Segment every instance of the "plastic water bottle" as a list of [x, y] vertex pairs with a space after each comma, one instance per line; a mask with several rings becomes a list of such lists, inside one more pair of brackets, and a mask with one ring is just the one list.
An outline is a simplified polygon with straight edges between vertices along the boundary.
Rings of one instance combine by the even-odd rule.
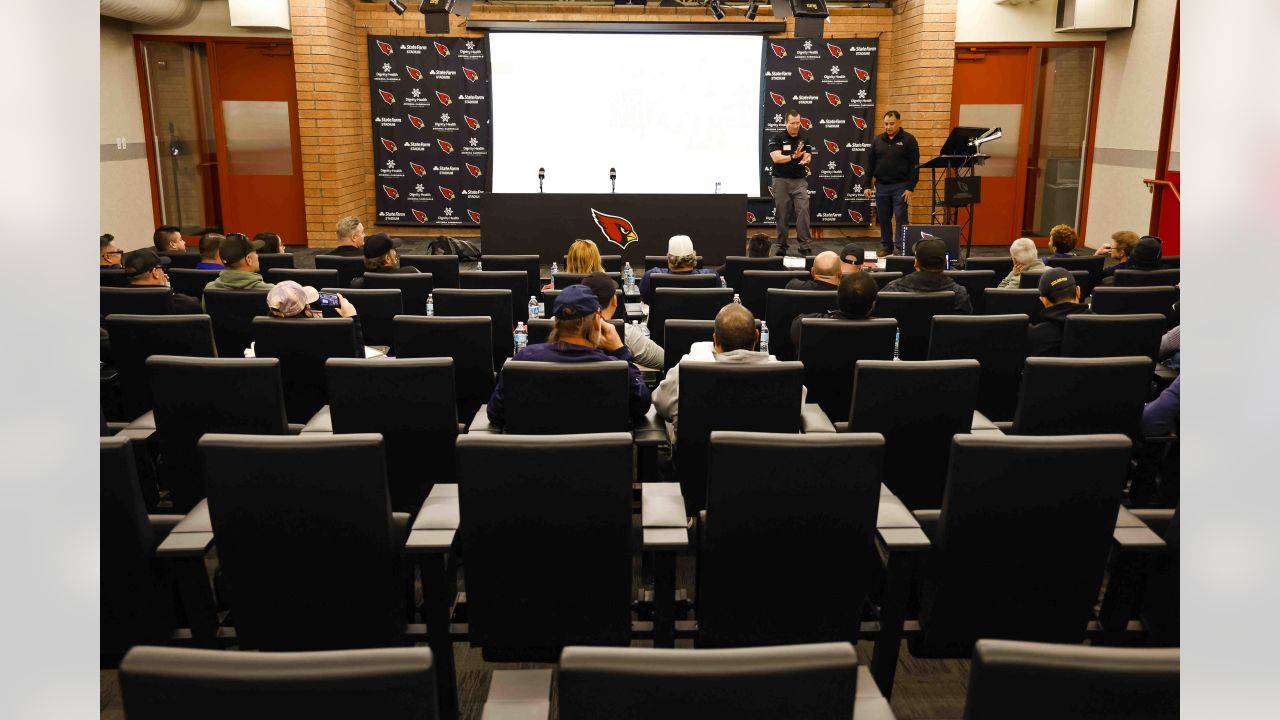
[[477, 264], [476, 267], [476, 271], [481, 271], [483, 270], [482, 265], [482, 261], [477, 260]]
[[524, 323], [520, 322], [516, 326], [513, 337], [514, 341], [514, 349], [517, 354], [528, 345], [528, 336], [526, 327]]
[[626, 262], [623, 269], [624, 284], [629, 287], [635, 285], [635, 278], [634, 271], [629, 262]]
[[536, 319], [540, 317], [541, 311], [541, 307], [535, 296], [531, 296], [529, 301], [528, 310], [528, 317], [531, 319]]
[[427, 300], [426, 299], [425, 312], [426, 316], [434, 316], [434, 305], [433, 294], [429, 293]]
[[761, 352], [768, 353], [769, 351], [770, 337], [770, 332], [768, 328], [767, 323], [762, 321], [760, 332], [759, 346]]
[[720, 194], [721, 188], [721, 183], [718, 179], [715, 183], [715, 194]]
[[[733, 304], [741, 305], [740, 295], [737, 293], [735, 293], [732, 300]], [[723, 284], [723, 279], [722, 282]]]
[[550, 274], [553, 278], [558, 272], [558, 264], [555, 262], [553, 262], [550, 269]]
[[900, 330], [895, 330], [895, 338], [893, 356], [894, 361], [899, 359], [900, 335]]
[[722, 274], [719, 279], [720, 281], [720, 286], [722, 289], [727, 288], [727, 284], [726, 280]]
[[651, 338], [651, 332], [647, 324], [640, 324], [639, 321], [634, 321], [632, 322], [639, 325], [639, 329], [642, 334], [645, 338]]

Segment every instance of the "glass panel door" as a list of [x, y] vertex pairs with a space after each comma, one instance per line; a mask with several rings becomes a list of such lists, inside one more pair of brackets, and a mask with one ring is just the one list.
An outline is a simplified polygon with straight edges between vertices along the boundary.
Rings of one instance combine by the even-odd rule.
[[1096, 47], [1049, 47], [1040, 49], [1041, 60], [1036, 81], [1035, 116], [1029, 155], [1033, 163], [1024, 222], [1024, 234], [1043, 237], [1057, 224], [1065, 224], [1077, 229], [1081, 211], [1081, 193], [1088, 138]]

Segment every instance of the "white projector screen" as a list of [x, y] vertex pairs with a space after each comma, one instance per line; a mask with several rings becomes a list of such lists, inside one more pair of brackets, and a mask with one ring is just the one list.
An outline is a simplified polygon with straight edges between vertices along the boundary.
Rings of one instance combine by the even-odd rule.
[[538, 192], [538, 168], [545, 168], [544, 192], [610, 192], [609, 169], [617, 168], [617, 193], [714, 193], [717, 180], [722, 193], [760, 194], [760, 102], [762, 37], [757, 35], [693, 35], [491, 32], [492, 192]]

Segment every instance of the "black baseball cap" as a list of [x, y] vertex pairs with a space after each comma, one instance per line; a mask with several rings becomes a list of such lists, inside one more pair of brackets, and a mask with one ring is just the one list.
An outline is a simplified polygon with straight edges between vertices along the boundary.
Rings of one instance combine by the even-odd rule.
[[611, 299], [615, 297], [618, 286], [616, 282], [606, 274], [602, 272], [592, 272], [582, 279], [582, 284], [589, 288], [593, 293], [600, 304], [601, 308], [607, 307]]
[[946, 242], [939, 238], [933, 237], [927, 237], [915, 243], [913, 250], [916, 261], [920, 268], [931, 270], [943, 270], [946, 266], [946, 257], [948, 253], [948, 248]]
[[553, 304], [553, 315], [557, 318], [569, 320], [576, 320], [599, 310], [601, 306], [592, 289], [583, 284], [575, 284], [567, 287], [557, 296]]
[[251, 241], [244, 235], [240, 233], [233, 233], [226, 236], [220, 243], [219, 254], [224, 264], [229, 265], [239, 263], [252, 252], [260, 251], [266, 246], [264, 241]]
[[841, 260], [843, 263], [859, 265], [863, 263], [864, 257], [864, 252], [858, 244], [854, 243], [848, 243], [840, 251]]
[[125, 253], [122, 258], [122, 266], [128, 278], [139, 276], [148, 272], [156, 267], [168, 266], [171, 261], [169, 257], [159, 255], [153, 248], [144, 248]]
[[1038, 288], [1041, 295], [1051, 299], [1062, 296], [1077, 287], [1077, 282], [1071, 272], [1064, 268], [1054, 267], [1043, 272], [1038, 283]]
[[389, 236], [385, 233], [376, 233], [365, 237], [363, 252], [364, 257], [369, 258], [376, 258], [387, 254], [391, 249], [400, 247], [402, 243], [401, 238], [394, 238]]

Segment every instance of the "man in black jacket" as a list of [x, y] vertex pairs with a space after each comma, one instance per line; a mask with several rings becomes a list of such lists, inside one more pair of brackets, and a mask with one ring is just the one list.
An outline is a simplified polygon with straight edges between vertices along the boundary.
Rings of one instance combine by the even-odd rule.
[[[365, 273], [414, 274], [420, 271], [415, 267], [401, 267], [397, 250], [401, 244], [401, 239], [391, 237], [384, 233], [376, 233], [366, 237], [364, 241], [363, 250]], [[365, 288], [363, 277], [355, 277], [350, 282], [350, 288]]]
[[[125, 253], [122, 264], [131, 287], [140, 287], [159, 286], [169, 288], [170, 282], [165, 267], [170, 264], [170, 258], [159, 254], [150, 247]], [[170, 314], [202, 314], [204, 311], [199, 301], [190, 296], [170, 291], [172, 296]]]
[[1040, 299], [1045, 308], [1041, 313], [1041, 322], [1031, 326], [1029, 330], [1029, 355], [1034, 356], [1059, 356], [1067, 317], [1076, 314], [1090, 314], [1089, 308], [1080, 303], [1080, 289], [1075, 279], [1068, 270], [1061, 268], [1050, 268], [1041, 275], [1039, 282]]
[[877, 253], [881, 257], [893, 254], [894, 225], [895, 219], [898, 233], [908, 222], [908, 205], [919, 178], [919, 146], [914, 136], [902, 129], [900, 114], [895, 110], [888, 110], [883, 118], [885, 132], [873, 138], [869, 151], [867, 173], [872, 180], [863, 192], [868, 197], [875, 196], [877, 221], [880, 225], [882, 249]]
[[888, 283], [880, 292], [926, 292], [949, 291], [955, 292], [955, 310], [960, 313], [968, 314], [972, 312], [972, 306], [966, 289], [944, 274], [948, 249], [943, 239], [930, 237], [918, 241], [912, 249], [915, 259], [915, 272]]
[[803, 318], [827, 318], [851, 321], [860, 321], [869, 319], [874, 308], [879, 287], [870, 273], [856, 271], [842, 275], [837, 292], [837, 309], [821, 313], [808, 313], [797, 316], [791, 325], [791, 336], [795, 346], [799, 348], [802, 323]]
[[784, 289], [791, 290], [827, 291], [836, 290], [840, 282], [842, 273], [840, 257], [831, 251], [824, 251], [815, 258], [810, 273], [810, 277], [802, 280], [797, 278], [788, 282]]

